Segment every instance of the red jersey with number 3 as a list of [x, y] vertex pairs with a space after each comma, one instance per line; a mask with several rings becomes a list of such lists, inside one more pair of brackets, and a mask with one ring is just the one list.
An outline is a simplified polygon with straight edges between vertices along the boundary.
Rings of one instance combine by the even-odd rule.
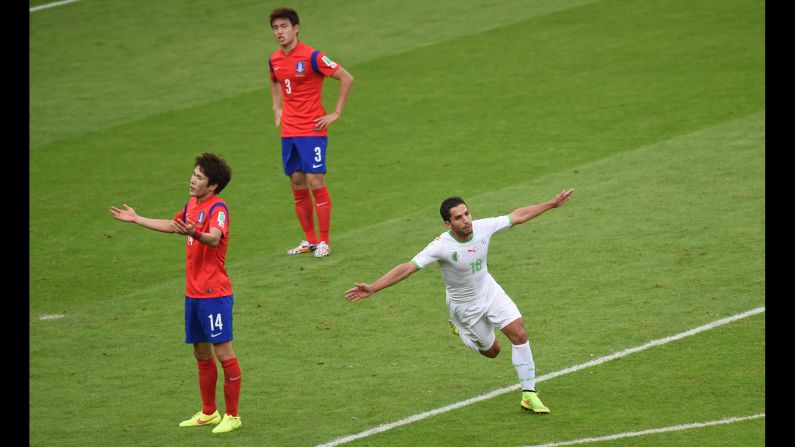
[[173, 217], [187, 222], [186, 218], [194, 222], [196, 229], [204, 233], [209, 232], [211, 228], [217, 228], [223, 233], [219, 245], [212, 247], [201, 243], [187, 236], [186, 249], [186, 287], [185, 296], [192, 298], [214, 298], [226, 296], [233, 294], [231, 283], [225, 269], [225, 258], [228, 246], [229, 224], [229, 211], [224, 201], [217, 196], [213, 195], [199, 204], [195, 197], [191, 197], [183, 209]]
[[327, 114], [321, 102], [323, 80], [327, 77], [331, 76], [341, 67], [322, 52], [298, 41], [296, 47], [287, 55], [280, 49], [271, 54], [268, 61], [271, 81], [280, 83], [282, 98], [281, 137], [327, 136], [327, 129], [315, 130], [315, 120]]

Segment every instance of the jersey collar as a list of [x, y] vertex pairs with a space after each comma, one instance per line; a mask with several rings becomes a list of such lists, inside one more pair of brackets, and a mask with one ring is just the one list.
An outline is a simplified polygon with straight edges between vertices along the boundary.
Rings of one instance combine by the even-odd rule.
[[466, 243], [472, 241], [474, 237], [474, 230], [473, 232], [468, 239], [461, 241], [463, 240], [459, 240], [453, 235], [452, 230], [448, 230], [448, 232], [447, 232], [454, 241], [460, 243]]
[[302, 42], [301, 41], [297, 39], [296, 42], [297, 42], [296, 45], [289, 53], [285, 52], [283, 48], [280, 48], [280, 50], [284, 56], [289, 56], [296, 52], [299, 48], [303, 46]]

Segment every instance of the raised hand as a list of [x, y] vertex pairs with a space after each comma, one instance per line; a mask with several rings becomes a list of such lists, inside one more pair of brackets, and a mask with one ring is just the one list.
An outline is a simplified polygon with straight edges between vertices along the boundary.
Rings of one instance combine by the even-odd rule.
[[126, 204], [122, 205], [126, 208], [123, 210], [113, 206], [108, 210], [116, 219], [127, 222], [133, 222], [137, 216], [135, 210]]
[[182, 219], [176, 218], [173, 222], [175, 232], [179, 234], [185, 235], [189, 235], [193, 234], [195, 226], [195, 222], [187, 218], [187, 222], [180, 220]]
[[566, 201], [568, 201], [571, 196], [575, 190], [572, 188], [567, 190], [563, 190], [561, 193], [556, 196], [555, 201], [556, 204], [555, 207], [559, 207], [563, 205]]

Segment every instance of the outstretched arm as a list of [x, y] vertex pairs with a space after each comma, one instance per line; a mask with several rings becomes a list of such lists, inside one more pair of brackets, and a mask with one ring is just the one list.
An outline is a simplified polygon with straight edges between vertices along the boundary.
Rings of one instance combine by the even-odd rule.
[[346, 291], [345, 295], [346, 299], [352, 302], [356, 302], [365, 299], [379, 291], [385, 288], [395, 284], [405, 279], [418, 270], [415, 264], [411, 262], [405, 262], [397, 266], [385, 274], [380, 278], [371, 284], [361, 283], [356, 283], [354, 287]]
[[171, 220], [146, 218], [137, 214], [134, 209], [123, 203], [124, 209], [120, 209], [112, 206], [108, 211], [117, 219], [126, 222], [132, 222], [150, 229], [157, 231], [171, 233], [176, 232], [173, 222]]
[[326, 128], [340, 117], [345, 106], [354, 78], [349, 72], [342, 67], [341, 67], [330, 77], [332, 77], [340, 81], [340, 85], [338, 99], [335, 108], [333, 112], [315, 120], [315, 130], [320, 130]]
[[536, 217], [551, 209], [560, 207], [568, 200], [574, 191], [573, 187], [572, 189], [564, 190], [553, 199], [549, 201], [542, 203], [531, 205], [514, 210], [510, 215], [511, 223], [513, 225], [518, 225]]

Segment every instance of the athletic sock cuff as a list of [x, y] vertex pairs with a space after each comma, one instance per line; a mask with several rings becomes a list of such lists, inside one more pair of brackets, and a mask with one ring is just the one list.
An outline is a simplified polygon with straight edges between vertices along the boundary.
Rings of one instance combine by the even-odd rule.
[[222, 362], [222, 366], [225, 368], [227, 368], [236, 364], [237, 364], [237, 359], [236, 357], [232, 357]]

